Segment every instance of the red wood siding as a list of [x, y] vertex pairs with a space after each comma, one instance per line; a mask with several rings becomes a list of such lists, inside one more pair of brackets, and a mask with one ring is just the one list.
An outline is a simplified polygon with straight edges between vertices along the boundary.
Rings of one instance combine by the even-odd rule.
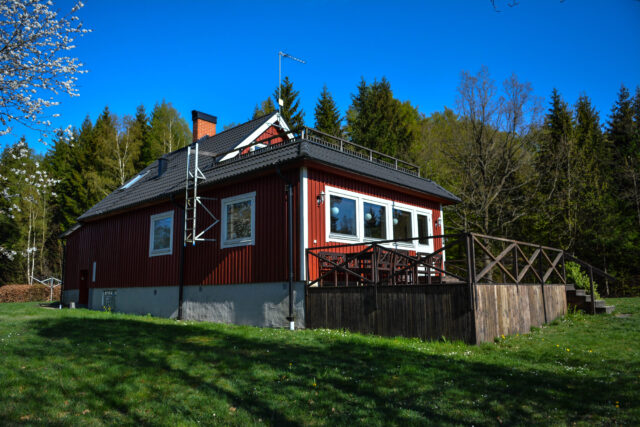
[[[375, 181], [362, 178], [355, 175], [351, 178], [334, 174], [317, 168], [309, 167], [308, 174], [308, 224], [309, 228], [308, 243], [309, 248], [333, 245], [340, 245], [345, 243], [326, 242], [325, 209], [324, 205], [318, 206], [316, 199], [323, 190], [326, 194], [325, 185], [366, 195], [394, 201], [421, 208], [432, 210], [433, 231], [436, 236], [441, 231], [435, 227], [435, 223], [440, 217], [440, 203], [431, 199], [427, 196], [421, 197], [404, 193], [401, 187], [395, 190], [380, 187]], [[311, 280], [315, 279], [314, 274], [317, 270], [317, 264], [311, 256], [309, 270]], [[363, 247], [358, 246], [348, 250], [340, 249], [340, 252], [348, 253], [363, 249]], [[442, 248], [442, 239], [435, 239], [434, 250]]]
[[[278, 129], [274, 126], [270, 126], [268, 129], [257, 138], [256, 139], [256, 143], [278, 135], [279, 133]], [[268, 145], [272, 145], [284, 142], [282, 138], [274, 138], [265, 143]], [[247, 154], [251, 147], [242, 150], [241, 154]]]
[[[109, 287], [162, 286], [175, 284], [178, 273], [178, 264], [173, 261], [177, 256], [181, 239], [176, 238], [175, 230], [180, 228], [178, 217], [180, 216], [178, 209], [170, 203], [162, 204], [93, 222], [84, 225], [70, 236], [67, 245], [67, 255], [65, 269], [65, 289], [78, 289], [80, 270], [87, 270], [89, 274], [88, 287]], [[149, 257], [150, 215], [174, 210], [174, 230], [173, 255]], [[91, 282], [93, 263], [96, 262], [96, 282]]]
[[[179, 284], [179, 265], [183, 223], [182, 210], [168, 202], [154, 206], [142, 208], [85, 224], [68, 238], [65, 272], [65, 289], [77, 289], [81, 270], [87, 270], [91, 279], [92, 263], [97, 261], [96, 282], [89, 281], [89, 287], [105, 288], [170, 286]], [[256, 191], [255, 222], [255, 245], [220, 249], [221, 222], [207, 234], [218, 241], [198, 243], [195, 247], [188, 245], [185, 255], [185, 285], [207, 285], [288, 281], [288, 261], [286, 216], [287, 212], [285, 184], [274, 170], [241, 181], [205, 190], [200, 195], [218, 199], [206, 202], [206, 206], [221, 220], [221, 199]], [[326, 245], [324, 207], [317, 207], [316, 198], [326, 185], [432, 210], [432, 218], [435, 223], [440, 216], [440, 205], [436, 201], [403, 192], [401, 188], [395, 190], [381, 187], [374, 181], [355, 176], [347, 177], [320, 170], [319, 166], [309, 165], [308, 170], [308, 217], [305, 222], [308, 229], [308, 244], [310, 248]], [[151, 215], [168, 211], [174, 211], [174, 242], [172, 255], [149, 257], [149, 232]], [[299, 278], [299, 168], [294, 168], [284, 172], [285, 177], [293, 184], [293, 208], [295, 277]], [[199, 216], [201, 229], [208, 224], [203, 211]], [[435, 249], [441, 248], [441, 241], [435, 241]], [[316, 267], [312, 263], [311, 272]]]
[[[89, 288], [148, 287], [179, 285], [179, 265], [183, 223], [182, 210], [167, 202], [156, 206], [129, 211], [122, 214], [85, 224], [68, 238], [65, 272], [65, 289], [78, 289], [80, 270], [88, 270], [90, 279], [93, 261], [97, 261], [96, 282], [89, 281]], [[286, 200], [284, 181], [274, 173], [242, 182], [203, 191], [201, 196], [216, 197], [217, 201], [208, 201], [206, 205], [220, 219], [221, 199], [250, 192], [256, 191], [255, 222], [255, 245], [220, 249], [220, 222], [207, 235], [216, 238], [217, 242], [205, 242], [187, 246], [185, 257], [185, 285], [203, 285], [286, 281], [288, 277], [287, 255]], [[174, 210], [173, 254], [149, 257], [150, 216], [169, 210]], [[297, 226], [298, 222], [298, 169], [283, 173], [294, 185], [294, 255], [298, 249]], [[199, 214], [200, 230], [205, 224], [205, 213]]]

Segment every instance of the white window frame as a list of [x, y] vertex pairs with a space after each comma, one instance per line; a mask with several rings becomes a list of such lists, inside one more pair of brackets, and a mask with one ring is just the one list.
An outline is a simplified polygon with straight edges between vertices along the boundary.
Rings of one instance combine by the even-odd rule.
[[[222, 199], [221, 202], [221, 210], [220, 247], [221, 249], [226, 248], [244, 246], [250, 246], [255, 245], [255, 237], [256, 233], [255, 224], [255, 209], [256, 191]], [[227, 239], [227, 205], [246, 201], [251, 201], [251, 236], [242, 238], [232, 239]]]
[[[361, 208], [361, 202], [357, 194], [347, 191], [335, 188], [326, 187], [325, 218], [326, 216], [326, 241], [346, 243], [353, 243], [361, 241], [363, 233], [360, 229], [361, 225], [359, 220]], [[331, 195], [339, 197], [350, 199], [355, 201], [355, 211], [356, 231], [356, 235], [352, 236], [344, 234], [331, 232]]]
[[364, 221], [358, 221], [358, 228], [361, 228], [361, 232], [359, 234], [361, 237], [363, 242], [371, 242], [383, 240], [390, 240], [393, 233], [392, 224], [389, 224], [389, 201], [385, 201], [385, 200], [367, 196], [368, 195], [361, 195], [358, 205], [364, 215], [364, 202], [377, 205], [385, 207], [385, 221], [386, 235], [385, 239], [379, 238], [366, 237], [364, 233]]
[[[172, 211], [165, 212], [153, 215], [150, 218], [150, 224], [149, 247], [149, 257], [161, 256], [166, 255], [172, 255], [173, 246], [174, 224], [174, 212]], [[158, 220], [166, 219], [167, 218], [171, 218], [170, 237], [169, 249], [158, 249], [154, 250], [154, 241], [155, 237], [154, 228], [154, 222]]]
[[[418, 236], [418, 231], [417, 214], [428, 216], [428, 235], [433, 236], [433, 213], [431, 209], [427, 209], [390, 200], [329, 186], [325, 186], [324, 190], [325, 194], [325, 242], [340, 243], [363, 243], [382, 240], [391, 240], [395, 237], [393, 233], [393, 210], [396, 209], [411, 212], [412, 230], [412, 236]], [[331, 233], [330, 212], [331, 205], [330, 200], [331, 195], [351, 199], [356, 201], [356, 224], [357, 236], [351, 238], [346, 235]], [[364, 238], [364, 222], [361, 217], [364, 207], [364, 202], [375, 204], [385, 207], [386, 219], [386, 239]], [[421, 253], [432, 253], [434, 250], [434, 239], [429, 239], [428, 245], [421, 245], [417, 239], [409, 243], [400, 243], [384, 244], [384, 246], [392, 248], [398, 247], [404, 249], [411, 249]]]

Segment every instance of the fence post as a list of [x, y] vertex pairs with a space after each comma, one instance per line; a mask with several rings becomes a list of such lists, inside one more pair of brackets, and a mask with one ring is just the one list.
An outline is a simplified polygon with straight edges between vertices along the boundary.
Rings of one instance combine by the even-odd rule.
[[466, 243], [467, 265], [467, 277], [469, 289], [469, 306], [471, 311], [474, 312], [474, 297], [473, 299], [475, 284], [475, 260], [474, 256], [472, 235], [470, 233], [466, 233], [465, 237]]
[[596, 314], [595, 295], [594, 289], [593, 272], [593, 268], [591, 264], [589, 264], [589, 278], [590, 282], [591, 302], [591, 314]]
[[567, 285], [567, 280], [565, 262], [565, 251], [562, 251], [562, 268], [563, 278], [565, 286]]
[[513, 250], [514, 254], [513, 255], [513, 266], [515, 275], [516, 283], [516, 284], [520, 284], [518, 279], [519, 275], [519, 270], [518, 261], [517, 256], [518, 258], [518, 246], [517, 243]]
[[538, 248], [539, 252], [538, 254], [539, 260], [539, 273], [541, 286], [544, 317], [545, 324], [548, 322], [545, 293], [544, 287], [544, 283], [543, 252], [541, 244]]

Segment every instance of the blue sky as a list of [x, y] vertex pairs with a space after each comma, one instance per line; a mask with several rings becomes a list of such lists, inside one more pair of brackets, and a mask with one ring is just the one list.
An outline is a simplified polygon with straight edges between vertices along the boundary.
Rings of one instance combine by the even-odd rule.
[[[192, 108], [217, 116], [219, 130], [227, 123], [247, 121], [257, 103], [271, 94], [278, 83], [277, 51], [282, 50], [306, 60], [306, 66], [286, 60], [282, 67], [300, 92], [307, 125], [313, 125], [313, 108], [324, 83], [328, 86], [343, 115], [362, 76], [368, 81], [386, 76], [397, 98], [410, 101], [426, 114], [453, 106], [461, 70], [476, 72], [484, 63], [498, 84], [514, 71], [521, 80], [532, 82], [535, 94], [545, 98], [545, 108], [552, 88], [556, 87], [571, 105], [582, 92], [589, 95], [605, 120], [621, 84], [634, 88], [640, 84], [640, 0], [519, 0], [517, 7], [508, 7], [509, 0], [495, 0], [500, 12], [495, 12], [489, 0], [469, 0], [402, 2], [377, 1], [221, 2], [205, 1], [87, 0], [79, 16], [93, 32], [78, 40], [74, 53], [90, 70], [78, 82], [81, 97], [61, 97], [61, 105], [50, 111], [61, 114], [54, 126], [79, 125], [87, 114], [94, 120], [107, 104], [116, 115], [134, 114], [136, 106], [143, 103], [149, 112], [163, 98], [172, 103], [189, 123]], [[18, 126], [12, 135], [0, 137], [3, 146], [14, 142], [24, 133], [35, 150], [42, 152], [47, 148], [37, 143], [38, 135]], [[61, 12], [71, 8], [72, 1], [53, 0]]]

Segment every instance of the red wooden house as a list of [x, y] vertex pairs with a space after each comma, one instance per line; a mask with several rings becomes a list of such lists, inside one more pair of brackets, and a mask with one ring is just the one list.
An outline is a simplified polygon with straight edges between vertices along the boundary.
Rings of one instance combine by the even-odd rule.
[[[193, 111], [194, 144], [163, 156], [79, 217], [79, 223], [66, 234], [63, 300], [99, 310], [108, 305], [115, 311], [263, 326], [284, 326], [292, 316], [299, 326], [304, 326], [305, 311], [304, 296], [306, 279], [317, 276], [318, 262], [306, 260], [305, 250], [333, 244], [356, 243], [442, 234], [442, 206], [458, 202], [458, 198], [432, 181], [421, 177], [416, 166], [311, 130], [294, 135], [277, 112], [216, 134], [216, 117]], [[391, 244], [412, 254], [435, 252], [442, 243], [437, 239], [416, 239]]]

